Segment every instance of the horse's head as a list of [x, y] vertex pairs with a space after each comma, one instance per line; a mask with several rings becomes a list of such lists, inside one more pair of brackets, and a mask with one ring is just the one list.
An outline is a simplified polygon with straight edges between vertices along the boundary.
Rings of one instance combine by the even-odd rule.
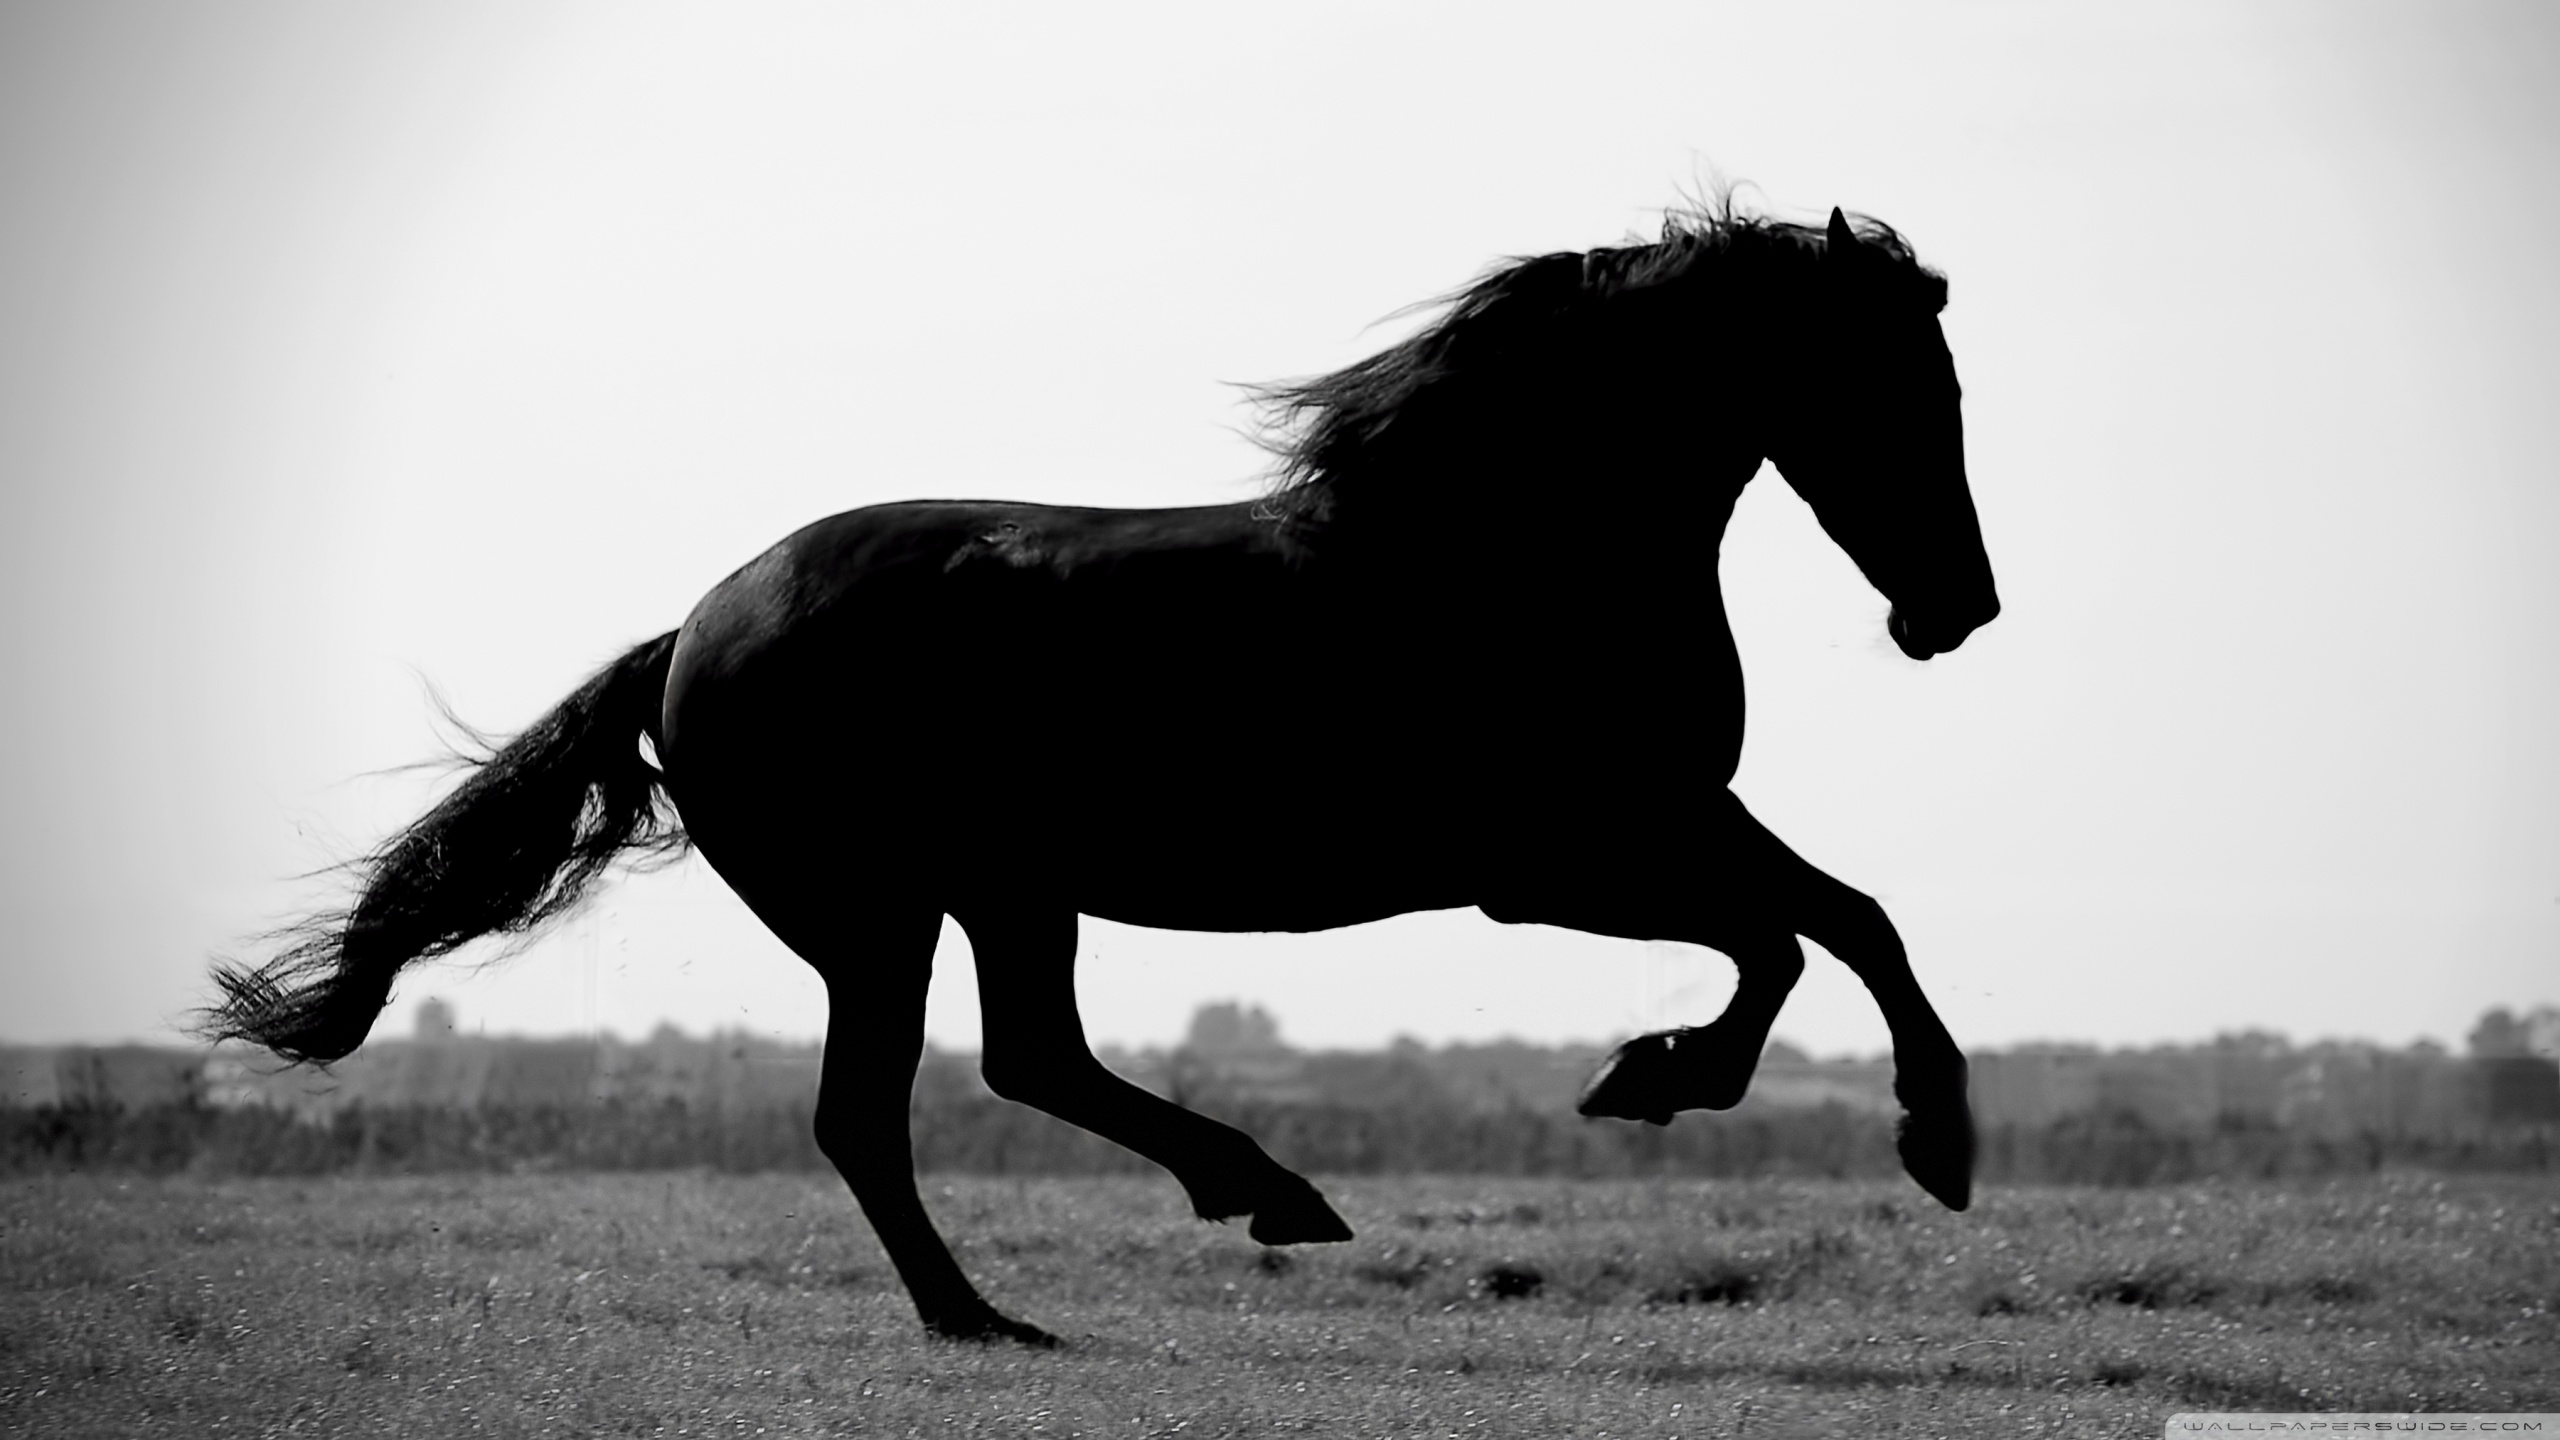
[[1892, 605], [1887, 631], [1905, 654], [1919, 660], [1952, 650], [2000, 609], [1965, 474], [1959, 386], [1937, 316], [1944, 303], [1943, 283], [1908, 260], [1860, 240], [1835, 208], [1821, 260], [1815, 323], [1799, 332], [1803, 347], [1792, 351], [1766, 452], [1830, 534]]

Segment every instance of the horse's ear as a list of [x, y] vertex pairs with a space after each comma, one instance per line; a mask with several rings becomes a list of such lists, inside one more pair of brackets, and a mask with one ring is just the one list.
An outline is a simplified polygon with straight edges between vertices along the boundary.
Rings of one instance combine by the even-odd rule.
[[1842, 210], [1835, 206], [1830, 215], [1827, 230], [1826, 255], [1836, 261], [1846, 262], [1857, 253], [1858, 242]]

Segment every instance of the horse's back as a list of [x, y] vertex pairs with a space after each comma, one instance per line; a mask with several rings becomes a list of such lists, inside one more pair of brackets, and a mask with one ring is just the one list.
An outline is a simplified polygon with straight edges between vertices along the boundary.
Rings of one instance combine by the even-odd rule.
[[942, 682], [1011, 691], [1096, 665], [1127, 672], [1164, 657], [1131, 653], [1150, 644], [1180, 649], [1180, 668], [1196, 668], [1280, 617], [1289, 563], [1276, 536], [1239, 507], [1144, 511], [1069, 508], [988, 502], [906, 502], [845, 512], [803, 528], [724, 580], [701, 600], [681, 633], [670, 679], [669, 730], [681, 735], [689, 709], [730, 705], [747, 691], [787, 693], [802, 701], [849, 678], [870, 681], [902, 663], [931, 669]]
[[1059, 817], [1081, 806], [1102, 826], [1114, 809], [1146, 813], [1156, 825], [1204, 824], [1239, 802], [1234, 782], [1256, 770], [1249, 752], [1297, 729], [1328, 685], [1307, 650], [1327, 626], [1310, 609], [1320, 604], [1275, 530], [1243, 506], [1161, 511], [1081, 509], [981, 502], [915, 502], [850, 511], [802, 529], [713, 588], [687, 621], [676, 648], [665, 705], [662, 755], [688, 823], [715, 853], [727, 813], [770, 830], [780, 805], [935, 813], [937, 827], [970, 830], [969, 814]]

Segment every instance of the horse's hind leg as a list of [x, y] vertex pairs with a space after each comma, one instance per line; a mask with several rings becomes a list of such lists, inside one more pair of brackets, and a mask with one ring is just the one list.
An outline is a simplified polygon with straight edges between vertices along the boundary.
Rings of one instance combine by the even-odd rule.
[[913, 1081], [922, 1052], [925, 1000], [942, 917], [936, 909], [921, 907], [816, 922], [808, 917], [772, 914], [761, 905], [758, 913], [826, 979], [829, 996], [829, 1017], [815, 1125], [816, 1142], [849, 1184], [931, 1333], [952, 1339], [1008, 1339], [1041, 1346], [1055, 1345], [1055, 1336], [1000, 1314], [981, 1297], [958, 1266], [925, 1210], [915, 1184], [909, 1123]]
[[1270, 1245], [1349, 1240], [1353, 1234], [1312, 1185], [1273, 1160], [1249, 1136], [1146, 1091], [1113, 1073], [1092, 1055], [1081, 1024], [1074, 984], [1078, 916], [1070, 908], [1032, 903], [997, 904], [954, 909], [976, 952], [984, 1038], [983, 1076], [994, 1093], [1039, 1109], [1115, 1142], [1165, 1167], [1182, 1183], [1198, 1215], [1211, 1221], [1249, 1213], [1251, 1238]]

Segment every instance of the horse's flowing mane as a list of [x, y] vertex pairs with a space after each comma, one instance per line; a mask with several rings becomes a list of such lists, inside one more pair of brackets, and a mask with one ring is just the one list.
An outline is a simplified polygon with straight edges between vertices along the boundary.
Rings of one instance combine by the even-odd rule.
[[[1673, 337], [1629, 323], [1644, 306], [1626, 303], [1640, 294], [1707, 293], [1728, 297], [1778, 274], [1805, 275], [1828, 247], [1826, 228], [1738, 212], [1728, 195], [1670, 212], [1655, 242], [1506, 259], [1464, 288], [1412, 308], [1441, 310], [1440, 317], [1413, 337], [1321, 377], [1244, 387], [1265, 414], [1259, 440], [1277, 461], [1263, 509], [1280, 521], [1322, 523], [1349, 493], [1374, 489], [1405, 457], [1442, 451], [1464, 432], [1484, 430], [1517, 395], [1529, 369], [1602, 353], [1638, 365]], [[1933, 313], [1945, 304], [1946, 278], [1922, 265], [1897, 231], [1872, 217], [1852, 216], [1853, 231], [1889, 288]], [[1690, 334], [1687, 345], [1712, 343]]]

